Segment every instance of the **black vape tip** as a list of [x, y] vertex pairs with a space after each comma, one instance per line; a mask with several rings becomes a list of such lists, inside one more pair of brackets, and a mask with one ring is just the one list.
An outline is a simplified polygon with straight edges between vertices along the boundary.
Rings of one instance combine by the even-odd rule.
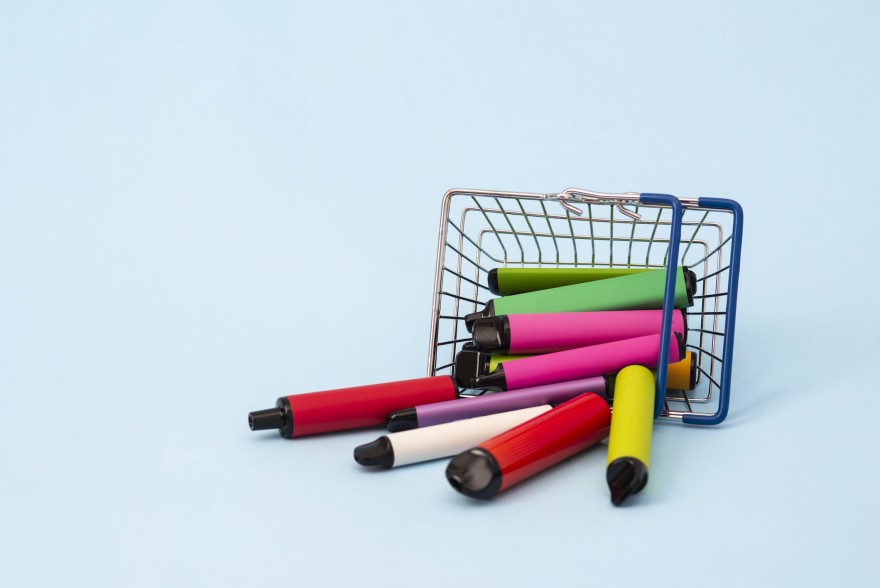
[[500, 292], [498, 281], [498, 269], [493, 267], [488, 273], [487, 280], [489, 291], [498, 296]]
[[616, 506], [620, 506], [628, 497], [641, 491], [648, 482], [648, 470], [642, 461], [632, 457], [621, 457], [613, 461], [608, 467], [606, 473], [606, 478], [611, 494], [611, 501]]
[[501, 468], [494, 457], [487, 450], [477, 447], [459, 454], [450, 461], [446, 470], [446, 477], [453, 488], [463, 494], [472, 498], [487, 499], [498, 493], [502, 482]]
[[683, 273], [685, 284], [688, 301], [688, 307], [693, 305], [694, 296], [697, 290], [698, 284], [696, 274], [686, 266], [682, 266]]
[[456, 384], [461, 388], [471, 389], [475, 387], [475, 379], [487, 373], [489, 368], [490, 356], [488, 353], [475, 349], [473, 345], [469, 343], [464, 345], [455, 358], [453, 372], [453, 378]]
[[688, 335], [688, 314], [686, 309], [679, 309], [681, 313], [683, 322], [683, 335], [686, 342]]
[[472, 330], [474, 343], [477, 347], [487, 351], [494, 351], [507, 352], [510, 347], [510, 324], [509, 319], [503, 315], [501, 316], [487, 317], [478, 319], [473, 323]]
[[676, 362], [683, 360], [686, 356], [686, 342], [684, 338], [681, 334], [677, 332], [673, 332], [677, 343], [678, 353], [678, 358]]
[[361, 445], [355, 448], [353, 453], [355, 461], [362, 466], [382, 466], [390, 469], [394, 463], [394, 454], [393, 447], [387, 436], [382, 436], [372, 442]]
[[473, 324], [477, 319], [487, 317], [494, 316], [494, 304], [491, 299], [482, 310], [465, 315], [465, 326], [468, 332], [472, 331]]
[[286, 415], [283, 408], [272, 408], [249, 413], [248, 418], [248, 423], [251, 430], [256, 431], [274, 429], [280, 429], [284, 427], [286, 423]]
[[603, 376], [605, 383], [605, 399], [610, 405], [613, 400], [615, 387], [616, 378], [616, 374], [607, 374]]
[[496, 388], [503, 391], [507, 389], [505, 372], [503, 364], [499, 364], [497, 368], [492, 372], [488, 374], [477, 376], [473, 381], [473, 388], [482, 389], [487, 389]]
[[294, 421], [290, 403], [287, 397], [281, 397], [277, 400], [275, 408], [251, 412], [248, 416], [248, 423], [251, 430], [256, 431], [272, 429], [277, 429], [279, 433], [282, 437], [289, 438], [293, 437], [294, 427]]
[[695, 352], [691, 352], [690, 372], [690, 376], [689, 389], [691, 390], [695, 389], [696, 385], [697, 374], [698, 356]]
[[389, 432], [398, 432], [418, 428], [418, 416], [416, 408], [408, 408], [392, 412], [387, 418], [386, 423], [386, 427]]

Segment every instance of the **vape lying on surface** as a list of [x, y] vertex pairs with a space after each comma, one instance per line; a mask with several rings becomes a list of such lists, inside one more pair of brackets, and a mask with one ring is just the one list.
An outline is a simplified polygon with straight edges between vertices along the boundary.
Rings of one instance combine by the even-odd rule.
[[[472, 326], [473, 342], [476, 348], [487, 351], [515, 354], [538, 354], [594, 345], [624, 339], [661, 333], [662, 309], [651, 310], [632, 310], [502, 315], [477, 319]], [[686, 310], [682, 309], [672, 314], [672, 330], [687, 338]]]
[[617, 376], [615, 406], [612, 416], [608, 447], [608, 464], [606, 472], [606, 478], [611, 494], [612, 503], [618, 507], [631, 495], [639, 492], [647, 485], [654, 414], [653, 408], [655, 397], [654, 390], [655, 382], [653, 374], [643, 366], [628, 366], [621, 370]]
[[595, 377], [552, 384], [496, 394], [491, 394], [417, 406], [394, 412], [388, 416], [387, 429], [392, 432], [403, 431], [420, 427], [430, 427], [454, 421], [546, 404], [556, 405], [588, 392], [605, 397], [606, 388], [613, 386], [612, 378], [599, 376]]
[[458, 397], [458, 389], [450, 376], [436, 376], [400, 381], [279, 397], [275, 408], [252, 412], [248, 416], [248, 422], [252, 431], [277, 429], [282, 437], [290, 438], [335, 431], [374, 426], [383, 426], [389, 413], [418, 404], [425, 404], [450, 400]]
[[354, 449], [354, 460], [365, 466], [382, 466], [389, 468], [438, 459], [455, 455], [479, 443], [525, 422], [551, 409], [550, 405], [540, 405], [522, 409], [458, 421], [385, 435], [370, 443], [359, 446]]
[[458, 455], [451, 460], [446, 470], [446, 478], [455, 489], [469, 497], [487, 499], [588, 447], [602, 440], [608, 435], [611, 416], [611, 412], [605, 400], [594, 394], [587, 393], [568, 401], [549, 411]]
[[[500, 315], [638, 309], [663, 309], [666, 275], [664, 270], [657, 272], [645, 272], [532, 292], [501, 297], [489, 301], [483, 310], [465, 315], [465, 324], [468, 331], [472, 330], [473, 323], [480, 318]], [[695, 273], [682, 266], [677, 268], [674, 304], [675, 308], [687, 308], [692, 305], [697, 283]]]

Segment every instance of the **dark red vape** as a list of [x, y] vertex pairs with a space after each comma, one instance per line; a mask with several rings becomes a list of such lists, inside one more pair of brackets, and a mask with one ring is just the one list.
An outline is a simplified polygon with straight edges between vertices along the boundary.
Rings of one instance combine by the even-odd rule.
[[487, 499], [588, 447], [600, 441], [608, 436], [611, 418], [611, 412], [605, 400], [596, 394], [587, 393], [565, 402], [555, 408], [454, 457], [447, 467], [446, 476], [453, 488], [466, 495], [475, 498]]
[[392, 412], [415, 405], [451, 400], [458, 397], [458, 389], [450, 376], [436, 376], [401, 381], [285, 396], [278, 399], [274, 408], [249, 413], [248, 422], [251, 430], [278, 429], [281, 436], [288, 438], [373, 426], [384, 426], [388, 415]]

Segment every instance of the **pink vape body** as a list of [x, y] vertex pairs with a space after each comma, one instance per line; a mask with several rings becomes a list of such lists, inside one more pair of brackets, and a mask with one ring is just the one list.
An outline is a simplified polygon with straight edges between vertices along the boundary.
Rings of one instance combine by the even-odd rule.
[[[507, 316], [510, 326], [510, 354], [536, 354], [596, 345], [624, 339], [628, 339], [661, 333], [662, 309], [655, 310], [634, 310], [579, 312], [536, 314], [512, 314]], [[685, 324], [681, 311], [675, 310], [672, 314], [672, 331], [685, 335]]]
[[[657, 367], [661, 337], [658, 333], [639, 337], [507, 361], [502, 364], [506, 382], [506, 390], [512, 390], [597, 376], [618, 371], [629, 365], [640, 365], [650, 368]], [[674, 332], [670, 334], [669, 362], [680, 361], [683, 350], [680, 346]]]

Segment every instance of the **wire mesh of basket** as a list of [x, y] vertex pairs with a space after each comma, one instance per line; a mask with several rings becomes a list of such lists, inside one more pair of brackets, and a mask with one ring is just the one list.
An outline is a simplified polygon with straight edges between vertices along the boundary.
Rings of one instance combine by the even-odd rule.
[[[549, 194], [458, 189], [447, 192], [443, 199], [436, 266], [428, 365], [428, 375], [451, 374], [456, 353], [471, 339], [464, 325], [464, 316], [481, 308], [494, 297], [487, 285], [488, 270], [500, 267], [576, 267], [673, 268], [684, 265], [696, 274], [697, 284], [693, 305], [688, 309], [687, 349], [693, 352], [697, 367], [696, 387], [688, 391], [665, 390], [667, 349], [662, 349], [657, 378], [659, 417], [694, 424], [717, 424], [724, 420], [728, 412], [742, 228], [742, 210], [734, 200], [714, 198], [678, 199], [668, 195], [641, 193], [614, 194], [577, 189]], [[667, 283], [663, 332], [669, 337], [674, 275]]]

